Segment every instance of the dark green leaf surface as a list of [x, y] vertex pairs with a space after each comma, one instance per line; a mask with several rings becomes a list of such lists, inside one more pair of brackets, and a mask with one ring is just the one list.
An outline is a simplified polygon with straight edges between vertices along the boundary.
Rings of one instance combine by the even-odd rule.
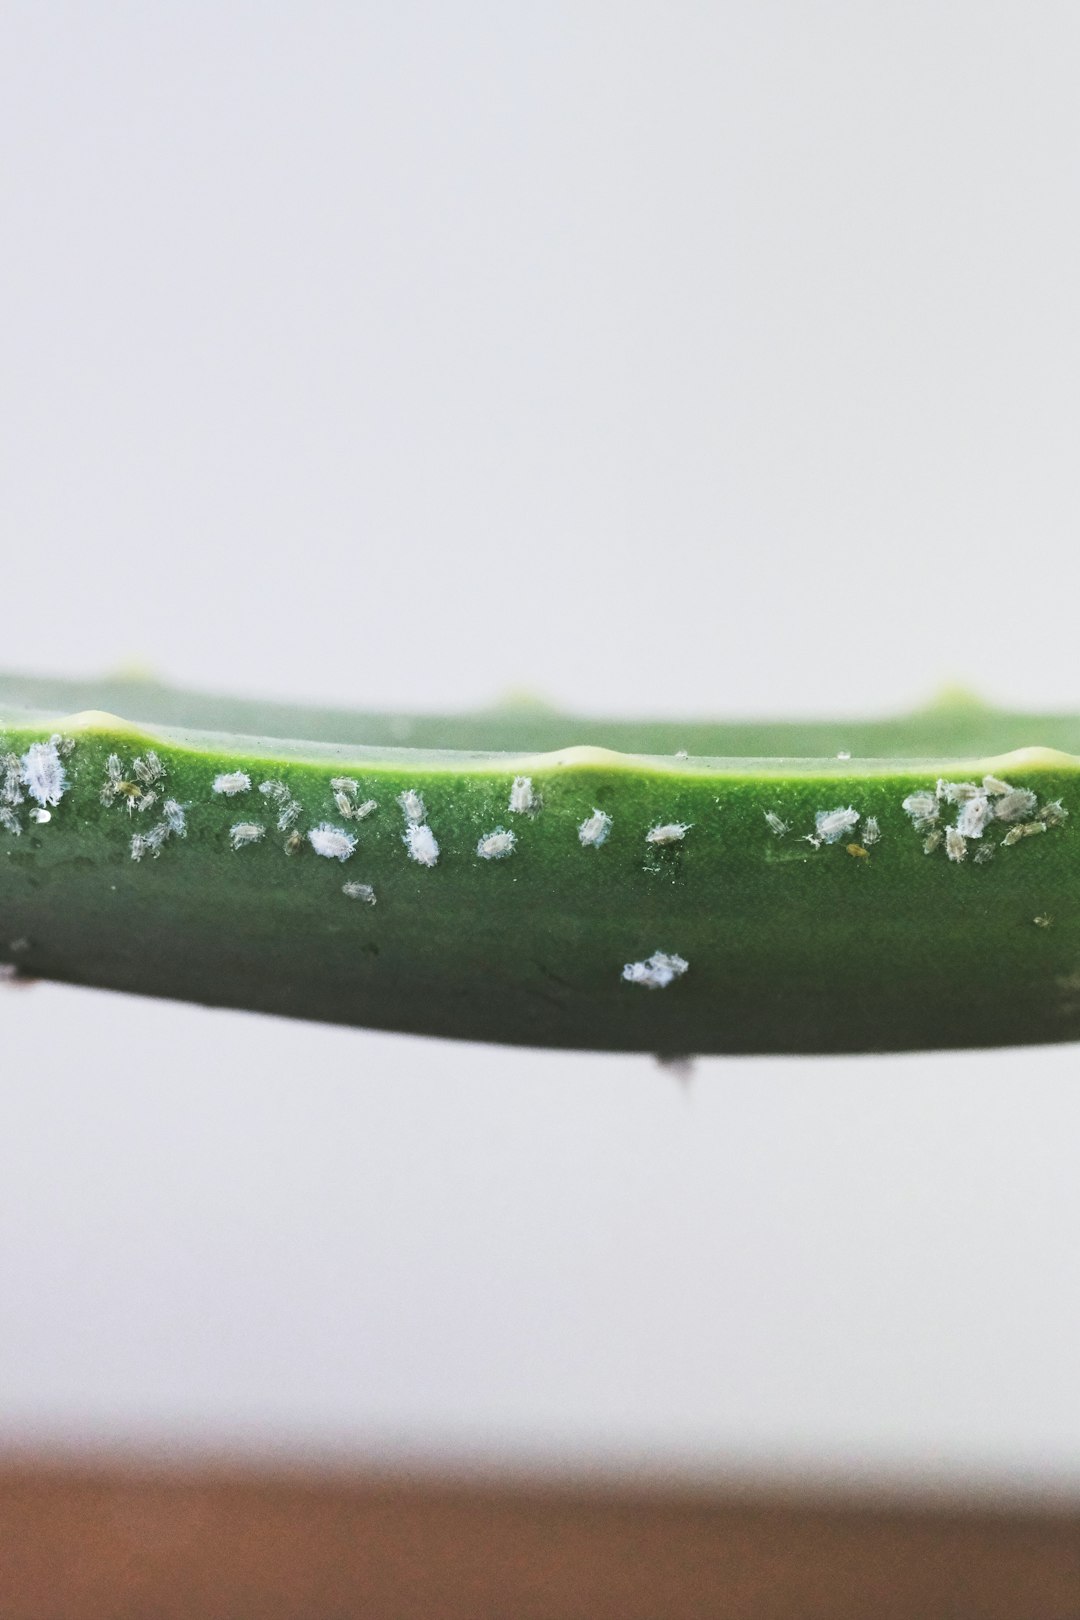
[[[17, 974], [336, 1022], [481, 1040], [660, 1053], [866, 1051], [1070, 1040], [1080, 1034], [1080, 872], [1072, 844], [1080, 800], [1080, 720], [1015, 716], [954, 700], [906, 720], [778, 725], [577, 721], [526, 704], [471, 718], [365, 716], [228, 702], [134, 681], [71, 683], [12, 678], [0, 683], [1, 786], [0, 955]], [[987, 801], [1010, 812], [958, 842], [963, 805], [934, 795], [939, 779], [981, 787], [985, 775], [1036, 795], [1019, 807], [994, 785]], [[402, 795], [418, 793], [439, 856], [431, 866], [411, 858]], [[851, 808], [860, 818], [830, 842], [819, 835], [818, 814]], [[57, 735], [64, 790], [48, 803], [50, 737]], [[600, 810], [611, 823], [603, 842], [583, 845], [579, 831]], [[935, 818], [919, 828], [902, 801], [929, 793]], [[532, 807], [510, 809], [515, 779], [530, 781]], [[214, 790], [221, 776], [250, 779], [236, 794]], [[649, 842], [651, 828], [686, 827], [668, 842]], [[350, 851], [343, 861], [317, 852], [318, 843]]]

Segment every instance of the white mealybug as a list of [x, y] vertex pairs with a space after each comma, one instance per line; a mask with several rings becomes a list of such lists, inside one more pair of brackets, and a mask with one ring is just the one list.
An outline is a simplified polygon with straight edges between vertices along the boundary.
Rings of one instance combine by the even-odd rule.
[[291, 794], [286, 784], [277, 780], [271, 780], [260, 783], [259, 792], [269, 798], [278, 810], [276, 825], [279, 831], [286, 832], [294, 824], [301, 812], [302, 806]]
[[31, 814], [31, 819], [37, 824], [41, 825], [51, 822], [52, 816], [49, 810], [42, 808], [37, 808]]
[[844, 761], [850, 760], [852, 756], [850, 751], [846, 750], [839, 750], [836, 755], [837, 760]]
[[1037, 795], [1028, 789], [1010, 789], [999, 799], [994, 808], [995, 819], [1006, 822], [1014, 822], [1024, 820], [1035, 813], [1037, 805]]
[[227, 773], [221, 773], [216, 776], [212, 785], [213, 792], [229, 796], [233, 796], [251, 789], [251, 778], [246, 772], [235, 771]]
[[477, 855], [486, 860], [499, 859], [507, 856], [513, 851], [516, 841], [516, 834], [512, 831], [497, 826], [493, 831], [481, 837], [477, 845]]
[[171, 834], [181, 837], [186, 837], [187, 832], [185, 811], [187, 807], [169, 798], [163, 803], [162, 810], [165, 822]]
[[938, 798], [955, 805], [961, 804], [982, 791], [977, 784], [970, 782], [954, 782], [943, 779], [938, 779], [936, 790]]
[[933, 828], [925, 839], [923, 845], [924, 854], [929, 855], [933, 854], [941, 845], [943, 841], [943, 834], [941, 828]]
[[902, 802], [902, 807], [911, 818], [917, 831], [926, 831], [938, 819], [940, 812], [937, 797], [928, 791], [911, 793]]
[[42, 807], [58, 804], [66, 788], [67, 781], [59, 751], [60, 736], [55, 734], [48, 742], [32, 743], [21, 759], [21, 780], [30, 794]]
[[995, 845], [988, 841], [981, 844], [974, 857], [975, 864], [984, 864], [993, 858], [995, 851]]
[[865, 821], [862, 836], [863, 845], [868, 847], [874, 845], [880, 840], [881, 834], [879, 823], [876, 817], [870, 816]]
[[578, 832], [579, 841], [583, 847], [598, 847], [604, 843], [610, 833], [612, 825], [612, 817], [605, 812], [594, 807], [592, 814], [579, 825]]
[[324, 857], [345, 861], [353, 854], [357, 841], [356, 836], [325, 822], [310, 830], [307, 835], [309, 843], [317, 854]]
[[1048, 827], [1058, 826], [1063, 824], [1069, 813], [1059, 799], [1046, 804], [1040, 812], [1040, 820]]
[[355, 798], [358, 792], [358, 784], [354, 779], [339, 777], [331, 779], [330, 786], [333, 793], [341, 793], [350, 798]]
[[511, 787], [508, 804], [508, 808], [511, 813], [524, 814], [534, 811], [537, 807], [537, 803], [531, 778], [519, 775], [514, 780]]
[[826, 811], [818, 811], [815, 817], [816, 837], [828, 844], [836, 843], [851, 829], [855, 827], [860, 819], [860, 813], [849, 806]]
[[165, 769], [156, 753], [149, 749], [144, 757], [136, 758], [133, 762], [133, 771], [138, 780], [146, 787], [151, 787], [163, 780], [166, 774]]
[[692, 824], [672, 823], [654, 825], [646, 835], [646, 842], [655, 845], [665, 845], [680, 842], [684, 839], [687, 832], [691, 830]]
[[414, 789], [402, 791], [397, 801], [401, 808], [407, 822], [411, 825], [419, 825], [425, 821], [427, 812], [422, 795]]
[[346, 897], [372, 905], [376, 905], [376, 896], [372, 885], [359, 882], [346, 882], [342, 887], [342, 892]]
[[1004, 795], [1012, 791], [1011, 786], [1007, 783], [993, 775], [988, 774], [983, 776], [983, 790], [989, 795], [993, 797]]
[[683, 957], [656, 950], [647, 960], [624, 964], [621, 976], [624, 981], [651, 989], [664, 988], [687, 972], [689, 964]]
[[265, 826], [251, 822], [238, 822], [231, 827], [229, 836], [231, 845], [234, 851], [246, 846], [260, 841], [264, 838], [266, 831]]
[[14, 836], [20, 836], [22, 830], [15, 811], [6, 805], [0, 805], [0, 826], [3, 826], [8, 833]]
[[425, 824], [411, 823], [403, 836], [410, 858], [420, 864], [431, 868], [437, 863], [439, 855], [439, 847], [431, 828]]
[[4, 804], [12, 807], [23, 803], [25, 796], [22, 790], [23, 785], [22, 764], [18, 756], [13, 752], [7, 754], [2, 761], [3, 775], [3, 786], [0, 790], [0, 797]]
[[945, 841], [946, 853], [949, 859], [956, 862], [961, 862], [966, 858], [967, 850], [967, 845], [964, 837], [957, 828], [949, 826], [945, 831]]
[[778, 815], [772, 811], [764, 811], [764, 818], [771, 832], [778, 837], [783, 836], [789, 831], [789, 825]]
[[354, 819], [360, 820], [364, 819], [374, 812], [377, 808], [377, 802], [373, 799], [368, 799], [355, 808], [353, 814]]
[[[985, 827], [994, 815], [994, 808], [985, 794], [979, 793], [962, 802], [957, 819], [956, 829], [963, 838], [981, 838]], [[1001, 799], [1000, 803], [1007, 802]]]

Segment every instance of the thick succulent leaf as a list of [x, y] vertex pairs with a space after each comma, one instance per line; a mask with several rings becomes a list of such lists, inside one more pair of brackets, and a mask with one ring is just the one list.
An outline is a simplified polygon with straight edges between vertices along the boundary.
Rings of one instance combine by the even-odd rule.
[[14, 678], [0, 682], [0, 952], [9, 973], [307, 1018], [477, 1040], [671, 1054], [888, 1050], [1069, 1040], [1080, 1034], [1080, 882], [1070, 817], [1080, 811], [1080, 720], [1001, 714], [958, 700], [904, 720], [776, 725], [579, 721], [527, 704], [471, 717], [364, 716], [219, 700], [136, 681], [73, 683]]

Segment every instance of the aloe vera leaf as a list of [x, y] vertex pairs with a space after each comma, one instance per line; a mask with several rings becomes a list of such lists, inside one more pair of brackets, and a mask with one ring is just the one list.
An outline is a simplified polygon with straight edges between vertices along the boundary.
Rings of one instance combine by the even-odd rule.
[[11, 973], [326, 1021], [478, 1040], [668, 1054], [878, 1051], [1072, 1040], [1080, 1033], [1080, 882], [1069, 815], [1080, 811], [1080, 719], [1007, 715], [959, 701], [901, 720], [780, 725], [578, 721], [521, 705], [467, 718], [366, 716], [228, 702], [133, 681], [74, 683], [12, 678], [0, 681], [0, 952]]

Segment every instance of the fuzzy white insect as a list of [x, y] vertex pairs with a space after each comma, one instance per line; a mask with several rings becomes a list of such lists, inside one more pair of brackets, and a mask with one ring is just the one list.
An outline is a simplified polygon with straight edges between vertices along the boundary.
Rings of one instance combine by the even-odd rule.
[[477, 855], [486, 860], [504, 858], [513, 852], [516, 841], [515, 833], [500, 826], [482, 837], [477, 843]]
[[[962, 802], [956, 822], [956, 829], [963, 838], [981, 838], [986, 826], [994, 815], [994, 808], [985, 794], [979, 793]], [[1007, 802], [1002, 799], [999, 803]]]
[[225, 773], [220, 773], [214, 779], [212, 786], [213, 792], [227, 796], [234, 796], [250, 790], [251, 786], [250, 776], [246, 772], [240, 771]]
[[358, 792], [358, 784], [354, 779], [339, 777], [331, 779], [330, 785], [331, 789], [334, 793], [342, 793], [351, 798], [355, 798]]
[[881, 834], [880, 826], [876, 817], [870, 816], [865, 821], [862, 836], [863, 845], [869, 847], [874, 845], [880, 840]]
[[439, 847], [431, 828], [425, 824], [411, 823], [403, 836], [410, 858], [422, 865], [432, 867], [437, 863], [439, 855]]
[[764, 818], [770, 830], [775, 836], [782, 837], [789, 831], [789, 824], [773, 811], [764, 811]]
[[357, 841], [356, 837], [344, 830], [325, 822], [310, 830], [307, 835], [309, 843], [317, 854], [326, 858], [344, 861], [353, 854]]
[[165, 822], [171, 834], [180, 837], [186, 837], [187, 832], [185, 811], [187, 807], [172, 799], [167, 799], [162, 806], [162, 811]]
[[377, 809], [377, 802], [373, 799], [368, 799], [354, 809], [353, 818], [359, 820], [365, 819]]
[[1024, 834], [1023, 826], [1019, 825], [1013, 825], [1001, 841], [1001, 847], [1010, 847], [1016, 844], [1023, 838]]
[[302, 807], [299, 801], [293, 798], [286, 784], [277, 780], [271, 780], [260, 783], [259, 792], [269, 798], [277, 808], [278, 812], [276, 825], [279, 831], [288, 831], [299, 817]]
[[350, 899], [363, 902], [370, 905], [376, 905], [376, 897], [373, 886], [359, 882], [346, 882], [342, 887], [342, 893]]
[[962, 862], [967, 856], [967, 845], [964, 837], [956, 827], [949, 826], [945, 831], [945, 839], [946, 853], [949, 859], [955, 862]]
[[0, 823], [12, 836], [20, 836], [22, 829], [14, 810], [3, 804], [0, 808]]
[[624, 981], [652, 989], [665, 988], [688, 971], [689, 963], [679, 955], [656, 951], [647, 960], [624, 964], [621, 976]]
[[52, 816], [49, 810], [42, 808], [38, 808], [32, 812], [31, 819], [36, 823], [40, 825], [51, 822]]
[[522, 814], [532, 813], [538, 807], [531, 778], [519, 775], [514, 780], [511, 787], [508, 804], [508, 808], [511, 813]]
[[983, 776], [983, 790], [992, 797], [1000, 796], [1013, 791], [1009, 784], [990, 774]]
[[236, 851], [246, 846], [260, 841], [266, 836], [266, 829], [264, 825], [251, 822], [237, 822], [231, 827], [229, 835], [231, 847]]
[[978, 785], [972, 782], [954, 782], [943, 779], [938, 779], [936, 789], [937, 797], [953, 805], [960, 804], [980, 793]]
[[646, 835], [646, 842], [653, 845], [666, 845], [681, 842], [693, 824], [670, 823], [672, 824], [658, 824], [651, 828]]
[[21, 759], [21, 781], [31, 795], [42, 807], [59, 804], [67, 785], [67, 779], [59, 753], [60, 735], [55, 735], [46, 742], [32, 743]]
[[397, 802], [401, 808], [407, 822], [411, 825], [419, 825], [425, 821], [427, 812], [422, 795], [415, 790], [409, 789], [399, 794]]
[[1068, 812], [1059, 799], [1046, 804], [1040, 812], [1040, 819], [1048, 828], [1062, 825], [1068, 816]]
[[850, 751], [845, 750], [841, 750], [836, 753], [836, 758], [841, 761], [845, 761], [850, 760], [852, 756]]
[[163, 780], [166, 774], [165, 769], [155, 751], [149, 749], [144, 757], [136, 758], [133, 762], [133, 771], [138, 780], [146, 787], [152, 787]]
[[609, 835], [612, 825], [612, 817], [607, 813], [594, 807], [592, 814], [579, 825], [578, 832], [579, 841], [583, 847], [598, 847], [604, 843]]
[[981, 844], [974, 856], [974, 862], [977, 864], [985, 864], [994, 857], [995, 847], [992, 842], [987, 841]]
[[1022, 789], [1009, 789], [1006, 794], [1000, 797], [994, 807], [994, 814], [999, 821], [1014, 822], [1026, 819], [1035, 813], [1037, 806], [1037, 796], [1033, 791]]
[[828, 844], [836, 843], [850, 830], [854, 828], [860, 819], [860, 813], [849, 806], [826, 811], [817, 811], [815, 818], [816, 837]]
[[917, 831], [926, 831], [938, 819], [940, 812], [937, 797], [928, 791], [911, 793], [902, 802], [902, 807], [911, 818]]
[[23, 791], [22, 764], [18, 756], [13, 752], [7, 754], [2, 761], [3, 775], [3, 786], [0, 790], [0, 799], [5, 804], [13, 807], [23, 803], [25, 798]]
[[925, 839], [923, 845], [924, 854], [929, 855], [933, 854], [941, 845], [943, 841], [943, 834], [941, 828], [933, 828]]

